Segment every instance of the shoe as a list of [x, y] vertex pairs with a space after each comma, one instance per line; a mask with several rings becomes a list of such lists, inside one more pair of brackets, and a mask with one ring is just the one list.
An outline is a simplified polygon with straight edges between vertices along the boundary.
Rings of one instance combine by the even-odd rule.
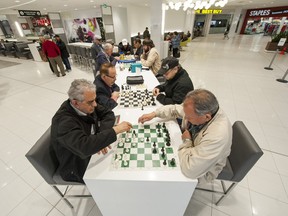
[[57, 74], [57, 77], [60, 77], [60, 74]]
[[65, 74], [62, 75], [63, 77], [67, 75]]

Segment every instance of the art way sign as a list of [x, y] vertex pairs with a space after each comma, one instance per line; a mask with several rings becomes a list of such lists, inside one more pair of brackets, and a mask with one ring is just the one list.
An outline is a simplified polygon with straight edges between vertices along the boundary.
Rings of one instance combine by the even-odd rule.
[[41, 16], [41, 12], [40, 11], [30, 10], [18, 10], [19, 15], [22, 16], [30, 16], [34, 17], [37, 16]]

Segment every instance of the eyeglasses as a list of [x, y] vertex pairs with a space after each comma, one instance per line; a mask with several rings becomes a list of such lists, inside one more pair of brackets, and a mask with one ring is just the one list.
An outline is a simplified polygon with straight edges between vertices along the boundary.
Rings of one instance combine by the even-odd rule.
[[116, 79], [117, 75], [117, 73], [115, 76], [111, 76], [107, 74], [104, 76], [106, 76], [112, 79]]

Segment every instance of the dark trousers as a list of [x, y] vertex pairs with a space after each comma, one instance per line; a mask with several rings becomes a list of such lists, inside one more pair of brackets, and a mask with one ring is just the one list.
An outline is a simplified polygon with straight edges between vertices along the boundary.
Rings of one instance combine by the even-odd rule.
[[66, 70], [71, 70], [71, 66], [68, 58], [63, 58], [62, 56], [62, 60], [66, 68]]
[[173, 57], [178, 58], [180, 57], [178, 52], [179, 48], [173, 48]]

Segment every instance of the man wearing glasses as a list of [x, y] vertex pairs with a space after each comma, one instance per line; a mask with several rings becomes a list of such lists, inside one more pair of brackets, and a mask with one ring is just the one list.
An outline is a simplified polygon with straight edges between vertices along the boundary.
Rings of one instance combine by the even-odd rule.
[[190, 91], [194, 90], [193, 84], [187, 72], [183, 69], [179, 63], [178, 59], [173, 57], [166, 57], [162, 62], [160, 70], [158, 72], [158, 76], [161, 75], [165, 76], [166, 81], [165, 83], [157, 86], [153, 89], [153, 94], [160, 103], [164, 105], [173, 104], [181, 104], [186, 94]]
[[112, 110], [114, 108], [117, 106], [117, 100], [119, 96], [119, 92], [120, 90], [119, 85], [115, 84], [116, 78], [116, 71], [115, 66], [111, 63], [105, 63], [101, 66], [100, 70], [100, 74], [96, 76], [94, 83], [96, 85], [97, 103], [98, 103]]
[[96, 89], [93, 83], [84, 79], [77, 79], [72, 82], [68, 92], [69, 99], [64, 102], [54, 116], [52, 120], [51, 131], [51, 144], [56, 154], [59, 164], [58, 171], [64, 181], [79, 182], [83, 183], [83, 177], [89, 162], [92, 155], [96, 153], [101, 153], [106, 154], [108, 151], [109, 145], [117, 139], [117, 134], [130, 130], [132, 126], [129, 122], [123, 122], [115, 126], [114, 127], [115, 119], [114, 113], [109, 109], [96, 103]]

